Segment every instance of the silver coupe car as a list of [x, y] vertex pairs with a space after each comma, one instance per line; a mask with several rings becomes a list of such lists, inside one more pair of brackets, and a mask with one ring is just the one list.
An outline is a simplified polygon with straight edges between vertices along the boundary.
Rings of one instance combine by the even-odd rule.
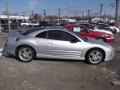
[[114, 54], [114, 49], [109, 45], [108, 44], [101, 41], [90, 38], [82, 37], [72, 32], [62, 29], [52, 29], [42, 28], [44, 29], [31, 30], [33, 29], [24, 32], [20, 32], [12, 31], [9, 33], [7, 42], [6, 43], [4, 48], [4, 52], [10, 55], [16, 56], [18, 60], [19, 60], [23, 62], [28, 62], [36, 58], [43, 58], [56, 59], [75, 60], [84, 60], [91, 64], [97, 64], [103, 61], [108, 61], [112, 59], [115, 53]]

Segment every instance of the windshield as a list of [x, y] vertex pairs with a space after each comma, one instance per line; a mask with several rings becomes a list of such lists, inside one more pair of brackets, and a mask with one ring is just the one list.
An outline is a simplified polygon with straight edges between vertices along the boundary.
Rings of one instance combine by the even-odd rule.
[[94, 29], [94, 26], [90, 24], [81, 24], [84, 26], [89, 29]]
[[[88, 38], [83, 36], [79, 35], [80, 34], [72, 31], [68, 31], [70, 32], [74, 34], [81, 39], [86, 42], [88, 41]], [[67, 31], [69, 30], [65, 30]]]
[[83, 41], [87, 42], [88, 40], [88, 38], [83, 36], [80, 36], [79, 34], [75, 34], [83, 40]]

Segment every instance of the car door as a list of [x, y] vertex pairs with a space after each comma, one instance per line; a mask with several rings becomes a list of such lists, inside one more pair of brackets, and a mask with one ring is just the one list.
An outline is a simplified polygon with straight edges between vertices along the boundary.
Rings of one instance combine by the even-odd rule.
[[65, 58], [63, 57], [67, 58], [65, 57], [70, 58], [80, 58], [81, 54], [82, 56], [83, 46], [81, 41], [80, 43], [80, 40], [73, 35], [67, 32], [58, 30], [51, 30], [48, 32], [48, 36], [47, 39], [48, 37], [47, 44], [47, 52], [48, 50], [47, 54], [50, 55], [54, 56], [57, 57], [55, 56], [62, 58], [60, 57]]

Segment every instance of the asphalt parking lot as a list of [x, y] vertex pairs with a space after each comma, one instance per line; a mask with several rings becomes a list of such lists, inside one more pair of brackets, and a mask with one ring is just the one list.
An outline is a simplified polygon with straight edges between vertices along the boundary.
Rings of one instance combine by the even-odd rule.
[[[116, 39], [116, 41], [110, 44], [115, 48], [116, 52], [116, 54], [114, 58], [109, 62], [102, 63], [98, 65], [90, 65], [85, 63], [81, 61], [77, 61], [55, 60], [43, 59], [37, 60], [33, 60], [32, 62], [28, 63], [24, 63], [20, 62], [13, 58], [1, 57], [0, 58], [0, 90], [120, 90], [120, 35], [118, 34], [119, 35], [115, 35]], [[6, 40], [6, 34], [2, 35], [0, 35], [0, 46], [1, 48], [4, 47], [4, 44]]]

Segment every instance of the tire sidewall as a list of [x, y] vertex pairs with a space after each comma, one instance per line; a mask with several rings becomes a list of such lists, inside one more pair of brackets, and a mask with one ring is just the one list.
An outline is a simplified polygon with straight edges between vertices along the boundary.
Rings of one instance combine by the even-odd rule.
[[[87, 63], [95, 65], [101, 63], [103, 61], [104, 61], [105, 56], [102, 50], [98, 49], [93, 49], [89, 51], [88, 52], [85, 57], [85, 58], [87, 62]], [[102, 58], [99, 62], [95, 63], [91, 62], [91, 60], [89, 60], [89, 55], [93, 52], [95, 51], [99, 51], [101, 54], [101, 58]]]

